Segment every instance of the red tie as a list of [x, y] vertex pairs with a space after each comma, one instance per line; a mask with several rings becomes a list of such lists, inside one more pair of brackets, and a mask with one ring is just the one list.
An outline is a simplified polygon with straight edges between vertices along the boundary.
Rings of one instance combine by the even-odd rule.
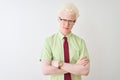
[[[69, 48], [67, 40], [67, 37], [64, 37], [64, 46], [63, 44], [64, 48], [64, 62], [69, 63], [70, 59], [69, 61]], [[64, 80], [71, 80], [71, 74], [70, 73], [66, 73], [65, 75], [64, 73]]]

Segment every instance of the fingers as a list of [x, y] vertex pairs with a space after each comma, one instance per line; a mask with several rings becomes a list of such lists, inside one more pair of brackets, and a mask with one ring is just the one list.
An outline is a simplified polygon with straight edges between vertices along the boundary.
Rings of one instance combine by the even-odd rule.
[[88, 64], [89, 63], [89, 59], [86, 57], [82, 57], [84, 58], [79, 59], [76, 64], [79, 64], [84, 66]]
[[87, 65], [89, 61], [88, 60], [86, 61], [81, 62], [81, 65], [85, 66], [86, 65]]
[[57, 67], [58, 67], [58, 61], [52, 61], [52, 66]]
[[81, 58], [80, 59], [80, 60], [89, 59], [87, 57], [83, 57]]

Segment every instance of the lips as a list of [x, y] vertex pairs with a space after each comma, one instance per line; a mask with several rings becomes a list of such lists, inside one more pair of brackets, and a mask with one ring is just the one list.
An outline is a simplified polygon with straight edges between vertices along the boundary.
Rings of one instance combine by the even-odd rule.
[[65, 27], [64, 27], [64, 29], [70, 29]]

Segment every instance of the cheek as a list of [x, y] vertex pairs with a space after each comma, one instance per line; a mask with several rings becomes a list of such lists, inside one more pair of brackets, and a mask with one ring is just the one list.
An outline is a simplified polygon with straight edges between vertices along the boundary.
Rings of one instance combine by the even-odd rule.
[[60, 25], [59, 23], [60, 27], [63, 27], [63, 24], [60, 23]]
[[60, 29], [63, 29], [64, 25], [60, 23], [59, 26]]
[[74, 26], [70, 26], [70, 29], [74, 28], [72, 27]]

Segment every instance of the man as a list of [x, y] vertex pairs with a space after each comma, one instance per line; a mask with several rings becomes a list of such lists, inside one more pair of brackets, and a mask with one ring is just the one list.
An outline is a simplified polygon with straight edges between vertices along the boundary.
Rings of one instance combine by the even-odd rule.
[[51, 75], [51, 76], [50, 80], [81, 80], [81, 76], [86, 75], [88, 75], [89, 71], [90, 64], [89, 61], [88, 53], [84, 40], [81, 38], [72, 33], [71, 31], [79, 15], [79, 11], [78, 10], [73, 4], [69, 3], [65, 4], [59, 9], [58, 14], [58, 19], [60, 30], [58, 33], [54, 34], [46, 39], [46, 40], [41, 51], [41, 59], [42, 71], [44, 75]]

